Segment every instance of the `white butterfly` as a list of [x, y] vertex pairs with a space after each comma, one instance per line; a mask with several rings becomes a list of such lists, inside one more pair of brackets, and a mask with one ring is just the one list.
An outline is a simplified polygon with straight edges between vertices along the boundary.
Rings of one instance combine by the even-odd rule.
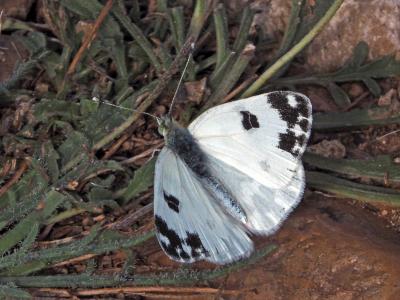
[[275, 232], [301, 199], [304, 188], [304, 170], [300, 159], [305, 149], [310, 133], [312, 118], [311, 103], [306, 96], [295, 92], [277, 91], [217, 106], [203, 113], [186, 128], [182, 127], [168, 115], [159, 121], [159, 129], [165, 140], [165, 145], [157, 160], [155, 173], [154, 200], [154, 210], [157, 238], [165, 253], [173, 260], [189, 263], [199, 260], [205, 260], [218, 264], [225, 264], [249, 256], [253, 249], [253, 243], [249, 234], [269, 235]]

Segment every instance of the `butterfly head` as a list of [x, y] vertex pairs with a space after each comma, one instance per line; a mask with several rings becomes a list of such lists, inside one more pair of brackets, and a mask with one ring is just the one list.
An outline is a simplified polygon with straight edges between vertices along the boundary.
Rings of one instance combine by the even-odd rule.
[[158, 125], [158, 131], [162, 136], [167, 137], [173, 125], [173, 121], [170, 115], [167, 115], [157, 119]]

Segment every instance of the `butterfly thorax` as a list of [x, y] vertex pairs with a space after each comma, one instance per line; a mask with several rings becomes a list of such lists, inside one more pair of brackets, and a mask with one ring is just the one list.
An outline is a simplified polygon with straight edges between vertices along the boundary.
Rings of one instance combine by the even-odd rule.
[[205, 176], [207, 172], [207, 159], [203, 152], [200, 148], [197, 142], [189, 130], [183, 127], [177, 122], [167, 115], [166, 117], [161, 118], [159, 126], [159, 131], [164, 137], [165, 145], [175, 153], [187, 164], [190, 169], [200, 176]]
[[188, 129], [185, 128], [168, 116], [161, 119], [159, 123], [159, 131], [164, 137], [166, 146], [182, 159], [190, 169], [194, 172], [205, 187], [214, 197], [222, 205], [227, 208], [229, 213], [238, 220], [243, 223], [247, 223], [247, 217], [244, 210], [240, 205], [238, 201], [233, 197], [231, 192], [213, 175], [209, 168], [209, 162], [207, 157], [201, 149], [198, 142]]

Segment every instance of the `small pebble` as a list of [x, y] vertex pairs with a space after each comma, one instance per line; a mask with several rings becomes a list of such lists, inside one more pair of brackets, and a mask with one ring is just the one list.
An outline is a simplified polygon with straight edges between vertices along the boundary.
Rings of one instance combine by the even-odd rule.
[[348, 92], [349, 95], [353, 98], [359, 97], [364, 91], [363, 87], [359, 84], [357, 83], [352, 83]]

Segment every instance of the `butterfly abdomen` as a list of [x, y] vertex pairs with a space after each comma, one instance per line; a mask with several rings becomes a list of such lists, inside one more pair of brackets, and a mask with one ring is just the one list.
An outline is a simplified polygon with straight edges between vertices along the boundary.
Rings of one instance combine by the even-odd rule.
[[197, 141], [187, 129], [174, 124], [166, 138], [166, 145], [184, 161], [187, 165], [198, 177], [206, 189], [227, 211], [231, 215], [236, 219], [243, 223], [247, 223], [247, 217], [245, 212], [237, 200], [233, 197], [231, 192], [212, 173], [208, 168], [209, 163], [206, 156], [199, 146]]

